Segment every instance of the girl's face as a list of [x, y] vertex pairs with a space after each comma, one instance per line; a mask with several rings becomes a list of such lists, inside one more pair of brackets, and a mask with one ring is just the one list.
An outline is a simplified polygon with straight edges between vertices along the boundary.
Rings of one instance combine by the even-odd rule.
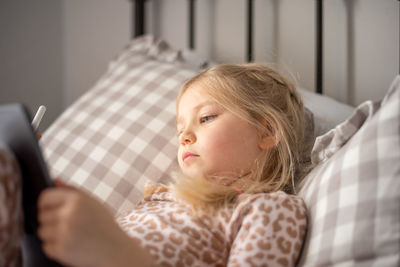
[[239, 177], [249, 173], [253, 165], [255, 160], [260, 154], [262, 150], [260, 146], [260, 137], [256, 130], [252, 125], [225, 109], [211, 98], [200, 84], [193, 84], [184, 93], [179, 100], [177, 110], [177, 127], [179, 139], [178, 162], [184, 174], [189, 177], [197, 177], [210, 178], [214, 176]]

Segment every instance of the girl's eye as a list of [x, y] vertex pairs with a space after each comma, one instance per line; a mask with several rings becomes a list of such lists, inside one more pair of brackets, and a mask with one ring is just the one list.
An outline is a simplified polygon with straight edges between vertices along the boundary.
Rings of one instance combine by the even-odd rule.
[[205, 116], [200, 118], [200, 123], [204, 123], [210, 121], [218, 116], [216, 115], [208, 115], [210, 116]]

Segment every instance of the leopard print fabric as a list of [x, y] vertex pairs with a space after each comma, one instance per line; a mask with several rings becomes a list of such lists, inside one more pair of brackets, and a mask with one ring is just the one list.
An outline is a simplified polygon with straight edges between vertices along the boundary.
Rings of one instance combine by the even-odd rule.
[[20, 244], [22, 237], [22, 227], [21, 188], [21, 181], [19, 168], [13, 155], [5, 146], [0, 145], [0, 266], [11, 267], [22, 266], [21, 257], [21, 251]]
[[195, 217], [188, 206], [175, 200], [170, 192], [161, 192], [152, 195], [141, 201], [133, 211], [117, 219], [122, 228], [133, 238], [138, 240], [141, 245], [153, 256], [156, 266], [294, 266], [300, 253], [306, 229], [306, 209], [302, 200], [298, 197], [280, 192], [252, 195], [241, 195], [239, 204], [232, 208], [213, 213]]

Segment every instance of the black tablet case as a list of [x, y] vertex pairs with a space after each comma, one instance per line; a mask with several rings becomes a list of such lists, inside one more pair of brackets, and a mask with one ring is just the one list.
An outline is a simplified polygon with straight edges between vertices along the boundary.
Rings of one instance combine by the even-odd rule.
[[31, 125], [31, 118], [25, 106], [21, 104], [12, 104], [0, 105], [0, 142], [5, 143], [13, 153], [16, 158], [20, 168], [22, 177], [22, 197], [24, 221], [24, 229], [25, 231], [22, 244], [22, 248], [23, 266], [62, 266], [57, 263], [47, 258], [44, 254], [41, 247], [41, 242], [37, 236], [38, 221], [37, 220], [37, 202], [40, 192], [46, 188], [52, 186], [52, 181], [49, 174], [38, 143], [36, 136]]

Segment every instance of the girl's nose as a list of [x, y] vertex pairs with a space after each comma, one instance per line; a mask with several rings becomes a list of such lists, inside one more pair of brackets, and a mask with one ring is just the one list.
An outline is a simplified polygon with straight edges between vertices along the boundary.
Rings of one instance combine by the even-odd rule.
[[183, 145], [194, 144], [192, 143], [196, 142], [196, 136], [191, 132], [183, 132], [181, 135], [180, 140], [180, 144]]

